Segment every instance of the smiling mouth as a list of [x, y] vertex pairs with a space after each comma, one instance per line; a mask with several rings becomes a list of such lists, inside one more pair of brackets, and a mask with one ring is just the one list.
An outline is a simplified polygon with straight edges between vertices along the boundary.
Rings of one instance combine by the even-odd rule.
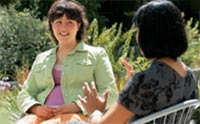
[[66, 33], [60, 32], [59, 34], [62, 36], [68, 36], [69, 34], [70, 33]]

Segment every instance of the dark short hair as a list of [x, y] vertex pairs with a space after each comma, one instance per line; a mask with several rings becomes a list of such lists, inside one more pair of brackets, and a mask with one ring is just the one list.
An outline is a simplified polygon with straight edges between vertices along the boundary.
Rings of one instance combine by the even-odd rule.
[[76, 38], [77, 42], [79, 42], [85, 38], [86, 30], [86, 29], [88, 25], [88, 21], [86, 17], [85, 9], [84, 8], [80, 3], [74, 1], [60, 0], [56, 0], [58, 1], [54, 2], [48, 12], [47, 19], [48, 17], [48, 28], [50, 32], [52, 40], [55, 41], [56, 44], [58, 44], [58, 42], [55, 36], [54, 36], [51, 23], [55, 21], [57, 19], [61, 17], [65, 14], [67, 18], [74, 20], [81, 24], [80, 27], [79, 31], [77, 33]]
[[174, 59], [176, 59], [184, 53], [187, 49], [188, 45], [188, 41], [182, 16], [181, 17], [181, 13], [179, 10], [172, 2], [166, 0], [163, 0], [159, 1], [153, 1], [146, 4], [140, 7], [136, 13], [133, 19], [133, 23], [139, 28], [139, 32], [138, 43], [142, 51], [144, 52], [144, 56], [148, 58], [153, 58], [170, 57]]

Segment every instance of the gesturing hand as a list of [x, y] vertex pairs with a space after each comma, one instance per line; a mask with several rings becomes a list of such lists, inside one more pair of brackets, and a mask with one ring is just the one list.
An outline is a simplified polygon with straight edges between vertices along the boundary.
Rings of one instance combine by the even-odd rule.
[[100, 110], [102, 112], [104, 111], [106, 106], [108, 95], [108, 93], [110, 92], [106, 91], [103, 93], [103, 97], [98, 96], [98, 95], [94, 82], [92, 82], [91, 85], [91, 90], [90, 88], [88, 84], [89, 83], [85, 83], [83, 87], [83, 93], [85, 97], [83, 98], [80, 96], [78, 96], [83, 106], [87, 112], [89, 114], [90, 114], [96, 110]]
[[133, 69], [131, 65], [129, 64], [125, 58], [121, 58], [120, 60], [121, 64], [123, 64], [125, 67], [127, 71], [127, 79], [130, 79], [133, 75]]

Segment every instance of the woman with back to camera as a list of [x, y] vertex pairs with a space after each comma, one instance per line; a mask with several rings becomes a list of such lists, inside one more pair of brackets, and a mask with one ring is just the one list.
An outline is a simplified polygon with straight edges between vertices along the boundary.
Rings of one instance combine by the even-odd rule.
[[[18, 104], [20, 109], [25, 113], [30, 113], [18, 122], [23, 122], [27, 124], [32, 123], [37, 121], [37, 123], [50, 119], [56, 116], [64, 114], [62, 117], [66, 117], [66, 114], [81, 113], [85, 114], [86, 113], [80, 102], [77, 98], [77, 95], [82, 93], [82, 87], [85, 82], [94, 82], [97, 87], [99, 93], [103, 93], [104, 90], [108, 90], [111, 94], [108, 98], [108, 104], [105, 108], [109, 108], [116, 99], [117, 95], [117, 91], [114, 76], [110, 62], [108, 57], [104, 49], [99, 47], [94, 47], [87, 45], [83, 42], [85, 35], [86, 30], [88, 23], [83, 6], [76, 2], [69, 1], [65, 0], [57, 0], [51, 7], [48, 12], [48, 26], [53, 40], [56, 44], [56, 47], [42, 53], [37, 56], [35, 60], [31, 70], [23, 88], [18, 95]], [[86, 121], [87, 119], [80, 115], [82, 117], [82, 121]], [[78, 114], [76, 114], [75, 117], [79, 118]]]
[[[191, 69], [184, 64], [179, 58], [186, 50], [188, 46], [188, 42], [185, 29], [183, 20], [181, 16], [181, 13], [177, 7], [170, 1], [163, 0], [161, 1], [153, 1], [141, 6], [135, 14], [133, 21], [137, 29], [136, 34], [136, 39], [140, 48], [141, 53], [152, 62], [149, 68], [136, 74], [129, 80], [120, 94], [117, 101], [104, 116], [101, 111], [97, 108], [105, 103], [99, 102], [98, 94], [96, 92], [95, 85], [92, 85], [91, 90], [87, 83], [86, 85], [85, 83], [83, 92], [88, 97], [84, 98], [79, 97], [83, 105], [87, 111], [90, 115], [92, 124], [104, 124], [125, 123], [131, 120], [142, 117], [146, 115], [162, 109], [176, 104], [182, 102], [186, 100], [198, 98], [198, 93], [197, 82], [193, 75]], [[168, 123], [170, 123], [170, 119], [168, 119]], [[94, 105], [98, 103], [100, 105]], [[90, 106], [94, 106], [93, 108]]]

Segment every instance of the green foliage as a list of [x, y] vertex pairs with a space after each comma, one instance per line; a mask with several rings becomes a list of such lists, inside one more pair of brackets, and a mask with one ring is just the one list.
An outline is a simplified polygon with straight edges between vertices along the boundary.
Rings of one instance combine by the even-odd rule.
[[41, 11], [39, 11], [40, 7], [39, 5], [40, 1], [41, 0], [33, 0], [29, 1], [25, 0], [16, 0], [13, 4], [14, 8], [19, 11], [29, 10], [29, 13], [33, 16], [37, 18], [41, 15]]
[[120, 62], [120, 58], [122, 57], [127, 59], [130, 64], [133, 65], [134, 72], [137, 72], [147, 68], [149, 64], [149, 63], [145, 58], [141, 57], [136, 57], [134, 54], [135, 52], [133, 48], [130, 43], [133, 42], [135, 42], [134, 37], [135, 31], [135, 27], [133, 26], [127, 31], [123, 33], [122, 30], [122, 24], [120, 24], [117, 28], [117, 23], [113, 24], [111, 28], [108, 28], [104, 27], [101, 32], [99, 32], [98, 23], [98, 22], [95, 18], [88, 29], [88, 43], [94, 46], [99, 46], [104, 47], [109, 57], [116, 79], [119, 91], [122, 89], [126, 81], [126, 71], [124, 67]]
[[[182, 57], [183, 60], [187, 65], [192, 67], [193, 68], [199, 68], [200, 66], [199, 61], [200, 63], [200, 32], [198, 28], [199, 28], [199, 22], [196, 22], [196, 24], [193, 20], [193, 18], [191, 18], [191, 19], [187, 21], [186, 25], [186, 29], [188, 38], [189, 44], [188, 50], [186, 52]], [[194, 26], [191, 25], [194, 23], [194, 25]]]
[[40, 20], [35, 18], [28, 13], [31, 13], [27, 10], [23, 12], [19, 12], [14, 9], [13, 6], [8, 7], [10, 8], [2, 7], [0, 9], [0, 47], [0, 73], [5, 74], [9, 74], [14, 75], [15, 73], [15, 66], [26, 66], [30, 67], [37, 54], [44, 50], [48, 49], [51, 45], [49, 41], [48, 35], [46, 31], [45, 32], [45, 27], [44, 22], [40, 21]]
[[[55, 0], [43, 0], [16, 0], [13, 4], [17, 10], [22, 11], [26, 9], [30, 10], [30, 14], [35, 17], [42, 19], [40, 20], [44, 19], [45, 16], [46, 18], [49, 9], [52, 4], [53, 4]], [[93, 20], [93, 18], [97, 18], [99, 20], [101, 25], [105, 25], [105, 23], [109, 20], [106, 17], [99, 14], [99, 10], [101, 7], [101, 3], [104, 1], [98, 0], [70, 0], [73, 1], [77, 1], [82, 4], [85, 8], [86, 9], [87, 15], [89, 21]]]

